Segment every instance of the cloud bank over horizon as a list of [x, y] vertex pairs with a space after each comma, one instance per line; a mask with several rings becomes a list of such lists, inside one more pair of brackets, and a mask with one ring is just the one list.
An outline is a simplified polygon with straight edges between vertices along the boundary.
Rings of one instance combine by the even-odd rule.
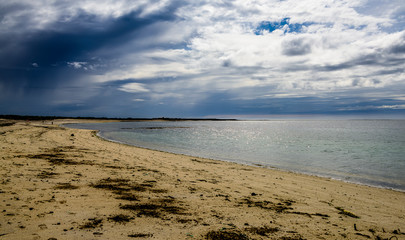
[[57, 1], [43, 0], [33, 2], [24, 0], [8, 1], [0, 0], [0, 114], [90, 116], [125, 117], [197, 117], [223, 115], [322, 114], [336, 115], [353, 114], [405, 114], [405, 7], [401, 1], [350, 0], [295, 1], [291, 0], [221, 1], [203, 0], [199, 1], [167, 0], [144, 1], [112, 0]]

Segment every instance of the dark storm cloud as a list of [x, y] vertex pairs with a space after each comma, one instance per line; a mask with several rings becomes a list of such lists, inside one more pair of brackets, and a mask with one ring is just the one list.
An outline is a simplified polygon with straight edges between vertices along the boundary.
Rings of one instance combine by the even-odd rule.
[[23, 9], [27, 9], [28, 7], [29, 6], [19, 3], [11, 3], [11, 4], [4, 6], [3, 5], [0, 9], [0, 22], [4, 20], [6, 16], [7, 15], [11, 13], [21, 11]]
[[[30, 29], [21, 25], [24, 22], [29, 23], [32, 16], [28, 15], [19, 19], [18, 28], [0, 34], [0, 43], [2, 47], [0, 51], [0, 82], [2, 89], [12, 91], [18, 88], [23, 88], [28, 91], [35, 91], [39, 88], [56, 87], [60, 85], [67, 85], [83, 76], [100, 73], [114, 67], [113, 60], [120, 57], [121, 52], [114, 53], [113, 49], [121, 47], [131, 41], [135, 41], [149, 34], [160, 35], [154, 31], [158, 28], [147, 29], [151, 26], [168, 21], [174, 21], [177, 17], [172, 13], [176, 5], [172, 4], [163, 11], [147, 16], [140, 16], [140, 11], [134, 11], [117, 18], [100, 18], [99, 16], [81, 11], [68, 21], [57, 21], [51, 24], [44, 29]], [[25, 5], [11, 5], [1, 10], [3, 16], [22, 9]], [[132, 44], [126, 51], [144, 51], [149, 47], [155, 47], [153, 41], [136, 48], [136, 44]], [[82, 62], [91, 67], [87, 72], [81, 69], [69, 67], [72, 62]], [[97, 52], [103, 49], [109, 49], [108, 56], [103, 56]]]
[[3, 55], [1, 62], [3, 64], [8, 63], [25, 67], [30, 61], [34, 61], [41, 65], [49, 65], [72, 59], [88, 59], [94, 51], [106, 46], [113, 47], [126, 42], [138, 31], [154, 23], [173, 20], [174, 16], [170, 16], [169, 13], [165, 13], [145, 18], [139, 17], [139, 12], [133, 12], [116, 19], [111, 19], [103, 20], [94, 15], [83, 12], [68, 22], [57, 22], [47, 29], [30, 32], [13, 33], [9, 35], [2, 34], [1, 43], [8, 47], [7, 49], [9, 53], [17, 53], [12, 59], [13, 63]]
[[[0, 35], [0, 103], [0, 110], [18, 114], [73, 115], [104, 115], [103, 111], [110, 111], [110, 118], [115, 114], [120, 114], [120, 104], [124, 108], [129, 108], [134, 104], [125, 100], [129, 95], [115, 89], [111, 84], [105, 85], [85, 81], [89, 77], [102, 74], [122, 64], [118, 59], [124, 54], [140, 52], [163, 45], [153, 40], [165, 29], [161, 29], [160, 25], [177, 19], [174, 13], [178, 4], [175, 2], [158, 12], [146, 15], [141, 13], [143, 9], [136, 10], [116, 18], [110, 17], [103, 17], [80, 10], [75, 15], [68, 18], [63, 14], [59, 16], [59, 20], [51, 22], [44, 28], [32, 28], [31, 23], [35, 13], [33, 10], [27, 14], [22, 14], [13, 22], [13, 27], [3, 31]], [[25, 4], [10, 4], [0, 10], [0, 19], [4, 20], [9, 15], [17, 12], [26, 12], [31, 9]], [[153, 36], [149, 42], [142, 42], [147, 36]], [[67, 4], [62, 1], [54, 4]]]

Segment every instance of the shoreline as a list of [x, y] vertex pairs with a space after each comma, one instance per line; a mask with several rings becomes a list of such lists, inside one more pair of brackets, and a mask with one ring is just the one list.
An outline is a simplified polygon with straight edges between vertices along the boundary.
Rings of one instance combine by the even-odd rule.
[[116, 143], [125, 145], [148, 150], [171, 154], [188, 157], [202, 158], [220, 162], [233, 163], [244, 166], [255, 167], [272, 170], [295, 174], [303, 175], [311, 177], [316, 177], [342, 182], [356, 185], [363, 186], [380, 189], [384, 189], [394, 191], [405, 193], [405, 190], [400, 189], [392, 187], [388, 187], [377, 185], [368, 184], [359, 182], [346, 180], [332, 177], [325, 175], [320, 175], [284, 169], [272, 166], [266, 166], [262, 164], [249, 163], [235, 162], [237, 161], [219, 159], [203, 157], [204, 156], [197, 156], [180, 153], [172, 152], [151, 148], [146, 147], [144, 146], [134, 145], [123, 142], [102, 137], [99, 133], [101, 131], [95, 130], [97, 132], [97, 136], [101, 139], [108, 142]]
[[[41, 122], [29, 122], [18, 121], [12, 125], [0, 127], [1, 157], [2, 162], [0, 192], [0, 239], [170, 239], [366, 239], [387, 239], [392, 238], [405, 239], [405, 234], [401, 232], [405, 227], [405, 192], [371, 187], [320, 177], [294, 173], [272, 168], [253, 166], [151, 150], [114, 142], [96, 136], [95, 131], [65, 128]], [[62, 124], [64, 120], [56, 120], [54, 124]]]
[[[281, 168], [269, 165], [251, 163], [247, 162], [241, 162], [230, 160], [223, 159], [213, 158], [202, 156], [191, 155], [186, 153], [172, 152], [155, 148], [148, 147], [140, 145], [135, 145], [123, 142], [116, 140], [109, 139], [101, 135], [99, 130], [95, 130], [97, 131], [97, 136], [102, 139], [106, 141], [112, 142], [149, 150], [172, 154], [181, 155], [185, 156], [192, 157], [204, 158], [217, 161], [234, 163], [239, 164], [246, 166], [250, 166], [263, 168], [268, 169], [274, 169], [274, 170], [292, 173], [301, 174], [309, 176], [319, 177], [343, 182], [362, 186], [375, 187], [375, 188], [391, 190], [405, 193], [405, 188], [403, 189], [395, 187], [389, 185], [395, 185], [394, 183], [378, 182], [378, 180], [375, 184], [371, 183], [367, 183], [366, 179], [363, 183], [359, 180], [345, 180], [342, 176], [341, 178], [334, 176], [330, 176], [326, 174], [318, 173], [303, 172], [286, 169]], [[65, 124], [62, 124], [62, 127], [73, 128], [75, 127], [69, 127], [69, 122], [66, 127]], [[387, 186], [382, 185], [386, 184]], [[372, 180], [368, 180], [372, 182]]]
[[289, 173], [304, 175], [312, 177], [317, 177], [341, 182], [374, 188], [390, 190], [405, 193], [405, 189], [401, 189], [392, 187], [387, 187], [379, 185], [375, 185], [342, 179], [324, 175], [313, 174], [309, 173], [290, 170], [276, 167], [272, 166], [267, 166], [262, 164], [237, 162], [236, 161], [220, 159], [210, 158], [205, 157], [201, 156], [197, 156], [180, 153], [173, 152], [150, 148], [144, 146], [134, 145], [123, 142], [102, 137], [97, 130], [97, 136], [101, 139], [106, 141], [125, 145], [148, 150], [177, 155], [189, 157], [192, 157], [208, 159], [210, 160], [237, 164], [245, 166], [255, 167], [267, 169], [284, 172]]

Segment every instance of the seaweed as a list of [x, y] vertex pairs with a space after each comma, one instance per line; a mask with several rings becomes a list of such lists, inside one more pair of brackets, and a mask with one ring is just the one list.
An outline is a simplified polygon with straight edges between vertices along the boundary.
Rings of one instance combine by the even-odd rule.
[[153, 234], [146, 233], [148, 234], [142, 233], [135, 233], [133, 234], [129, 234], [128, 237], [135, 238], [140, 238], [153, 237]]
[[349, 211], [348, 211], [341, 207], [335, 207], [338, 211], [339, 209], [339, 214], [345, 215], [353, 218], [360, 218], [360, 217]]
[[106, 168], [117, 169], [122, 169], [124, 168], [120, 166], [108, 165], [104, 165], [102, 166]]
[[[117, 178], [104, 178], [93, 184], [90, 184], [90, 186], [95, 188], [109, 190], [113, 192], [117, 196], [114, 198], [134, 202], [140, 202], [140, 197], [134, 194], [133, 191], [140, 192], [148, 191], [156, 193], [164, 193], [168, 190], [157, 189], [153, 189], [155, 180], [147, 181], [141, 184], [131, 182], [127, 179]], [[128, 204], [119, 206], [121, 209], [135, 211], [138, 217], [141, 216], [153, 217], [158, 218], [162, 216], [162, 214], [183, 214], [184, 209], [173, 205], [175, 201], [174, 198], [169, 196], [161, 199], [157, 199], [150, 203]]]
[[47, 160], [56, 158], [60, 158], [65, 156], [65, 154], [57, 153], [44, 153], [42, 154], [37, 154], [31, 155], [27, 155], [28, 158], [37, 159], [45, 159]]
[[[35, 159], [41, 159], [46, 160], [52, 164], [55, 165], [94, 165], [94, 163], [90, 161], [82, 160], [84, 161], [76, 161], [69, 159], [67, 159], [68, 155], [65, 152], [74, 150], [74, 152], [80, 152], [78, 151], [88, 150], [86, 149], [80, 149], [73, 146], [62, 146], [60, 147], [56, 147], [52, 149], [47, 149], [46, 153], [34, 154], [27, 155], [24, 157]], [[78, 156], [74, 156], [72, 157], [76, 157]]]
[[145, 186], [141, 184], [135, 184], [131, 186], [131, 189], [135, 191], [142, 192], [146, 191], [147, 187], [148, 187], [150, 186]]
[[77, 189], [80, 187], [76, 186], [75, 186], [69, 183], [59, 183], [53, 188], [63, 190], [70, 190]]
[[211, 161], [204, 161], [196, 159], [190, 159], [191, 161], [199, 163], [210, 164], [221, 164], [219, 162]]
[[262, 236], [268, 236], [269, 233], [274, 233], [279, 231], [279, 228], [276, 227], [274, 228], [266, 226], [262, 227], [254, 227], [246, 228], [245, 230], [251, 233], [256, 234]]
[[360, 233], [355, 233], [355, 235], [361, 236], [366, 238], [370, 238], [368, 239], [372, 238], [368, 235]]
[[158, 201], [161, 203], [171, 204], [174, 203], [175, 199], [173, 198], [169, 198], [171, 197], [167, 198], [159, 199]]
[[137, 215], [138, 217], [143, 216], [155, 217], [157, 218], [161, 216], [159, 211], [158, 210], [160, 207], [158, 205], [152, 204], [139, 204], [135, 205], [124, 205], [119, 207], [124, 210], [128, 210], [137, 211], [138, 213]]
[[168, 206], [165, 204], [159, 204], [147, 203], [145, 204], [129, 204], [121, 206], [120, 208], [124, 210], [129, 210], [136, 211], [138, 216], [161, 217], [161, 213], [179, 214], [178, 215], [184, 214], [184, 209], [180, 207], [174, 206]]
[[16, 122], [0, 122], [0, 127], [5, 127], [14, 125]]
[[392, 236], [389, 238], [383, 238], [379, 236], [376, 236], [376, 240], [398, 240], [398, 237], [394, 236]]
[[281, 240], [303, 240], [305, 239], [300, 236], [295, 236], [291, 237], [287, 236], [284, 236], [279, 239]]
[[130, 210], [155, 210], [159, 208], [160, 208], [160, 206], [155, 204], [139, 204], [131, 205], [127, 204], [129, 205], [124, 205], [120, 207], [121, 209]]
[[104, 184], [100, 183], [98, 184], [92, 184], [91, 187], [101, 189], [106, 189], [108, 190], [120, 192], [125, 191], [130, 191], [131, 189], [125, 186], [113, 184]]
[[304, 212], [292, 211], [288, 211], [284, 213], [294, 214], [301, 215], [302, 215], [312, 218], [312, 216], [317, 216], [321, 217], [325, 219], [325, 218], [329, 218], [330, 216], [326, 214], [316, 213], [313, 214]]
[[249, 238], [244, 234], [238, 231], [224, 231], [218, 230], [220, 231], [211, 231], [206, 234], [206, 239], [211, 240], [248, 240]]
[[118, 223], [126, 223], [133, 219], [134, 219], [134, 218], [127, 215], [121, 214], [117, 215], [116, 215], [108, 218], [109, 221], [112, 221]]
[[103, 226], [102, 225], [102, 221], [104, 220], [95, 218], [91, 218], [87, 220], [89, 220], [89, 221], [79, 227], [81, 229], [89, 229], [99, 227]]
[[116, 194], [120, 195], [119, 196], [115, 198], [118, 199], [130, 201], [140, 201], [136, 195], [130, 193], [124, 192], [117, 192]]
[[82, 162], [78, 162], [68, 159], [65, 158], [66, 155], [61, 153], [47, 153], [43, 154], [39, 154], [31, 155], [27, 155], [28, 158], [37, 159], [43, 159], [49, 161], [51, 164], [56, 165], [71, 165], [88, 164], [88, 163], [84, 161]]
[[[96, 184], [91, 184], [92, 187], [101, 189], [105, 189], [113, 191], [117, 194], [123, 194], [120, 192], [125, 191], [129, 191], [131, 190], [139, 192], [143, 192], [148, 190], [149, 189], [154, 187], [154, 185], [150, 183], [146, 183], [138, 184], [132, 183], [127, 179], [119, 179], [105, 178], [107, 179], [103, 179], [99, 180]], [[149, 191], [156, 192], [160, 192], [160, 191], [164, 192], [166, 190], [152, 189]]]
[[270, 201], [253, 201], [248, 197], [244, 199], [241, 201], [249, 206], [247, 207], [258, 207], [264, 209], [276, 211], [277, 213], [281, 213], [287, 211], [285, 210], [290, 210], [294, 209], [290, 207], [294, 201], [292, 200], [282, 200], [282, 201], [278, 203], [274, 203]]
[[185, 224], [192, 222], [194, 222], [198, 223], [198, 221], [193, 219], [177, 219], [176, 221], [180, 223]]
[[107, 179], [102, 179], [98, 181], [98, 183], [89, 185], [92, 186], [90, 187], [101, 189], [105, 189], [118, 192], [117, 193], [117, 194], [121, 194], [122, 191], [130, 191], [131, 189], [130, 185], [128, 184], [129, 180], [125, 179], [119, 179], [105, 178]]
[[52, 178], [57, 175], [60, 175], [57, 173], [45, 171], [43, 171], [37, 175], [38, 178], [43, 179], [48, 178]]
[[308, 213], [302, 212], [295, 211], [291, 212], [285, 212], [288, 213], [300, 215], [302, 215], [312, 218], [312, 215]]
[[155, 193], [166, 193], [169, 191], [165, 189], [150, 189], [150, 192]]
[[58, 165], [78, 165], [83, 164], [72, 160], [61, 158], [51, 158], [53, 159], [48, 159], [48, 160], [51, 164]]
[[313, 216], [319, 216], [323, 218], [329, 218], [330, 216], [326, 214], [316, 213], [314, 214], [310, 214]]

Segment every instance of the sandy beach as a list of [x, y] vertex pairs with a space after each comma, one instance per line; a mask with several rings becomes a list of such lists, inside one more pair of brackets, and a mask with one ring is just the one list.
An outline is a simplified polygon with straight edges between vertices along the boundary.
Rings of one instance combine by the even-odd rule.
[[150, 150], [107, 141], [98, 137], [94, 131], [63, 128], [59, 124], [78, 120], [39, 121], [35, 122], [0, 120], [0, 239], [214, 239], [405, 239], [405, 193], [386, 189], [382, 189], [282, 171]]

